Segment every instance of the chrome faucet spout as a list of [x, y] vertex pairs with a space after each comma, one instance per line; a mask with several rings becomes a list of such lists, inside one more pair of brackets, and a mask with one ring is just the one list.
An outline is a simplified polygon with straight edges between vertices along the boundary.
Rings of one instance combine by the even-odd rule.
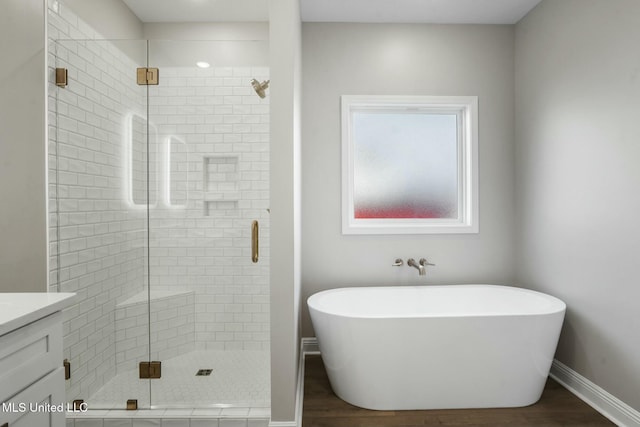
[[425, 266], [418, 263], [412, 258], [411, 258], [407, 260], [407, 265], [415, 268], [418, 269], [420, 277], [426, 274], [426, 271]]

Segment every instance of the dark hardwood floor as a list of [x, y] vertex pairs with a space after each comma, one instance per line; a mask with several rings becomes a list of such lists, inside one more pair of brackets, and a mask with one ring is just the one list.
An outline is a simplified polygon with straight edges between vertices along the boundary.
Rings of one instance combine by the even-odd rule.
[[547, 383], [540, 401], [533, 405], [521, 408], [448, 410], [408, 411], [372, 411], [353, 406], [339, 399], [332, 391], [320, 356], [312, 355], [306, 357], [305, 366], [303, 420], [303, 427], [377, 427], [441, 426], [526, 427], [533, 426], [540, 427], [573, 426], [577, 427], [600, 426], [615, 426], [615, 425], [550, 378]]

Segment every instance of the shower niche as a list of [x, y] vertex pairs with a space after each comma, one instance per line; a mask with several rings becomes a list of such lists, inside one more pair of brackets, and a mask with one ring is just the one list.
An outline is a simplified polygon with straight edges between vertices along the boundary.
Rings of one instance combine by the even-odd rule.
[[216, 213], [227, 214], [237, 209], [240, 198], [239, 185], [239, 156], [235, 155], [203, 155], [203, 176], [202, 180], [203, 192], [203, 212], [205, 216], [215, 215]]
[[[77, 303], [65, 313], [64, 357], [71, 363], [71, 377], [66, 383], [67, 401], [84, 400], [90, 409], [125, 409], [128, 400], [138, 400], [138, 408], [205, 408], [209, 410], [268, 413], [270, 404], [269, 355], [269, 96], [259, 97], [251, 86], [252, 79], [269, 80], [268, 40], [169, 41], [165, 40], [106, 40], [60, 2], [49, 2], [49, 120], [50, 291], [78, 293]], [[262, 226], [260, 263], [251, 263], [251, 221], [258, 220]], [[161, 379], [140, 379], [139, 363], [162, 361]], [[158, 67], [158, 85], [138, 85], [137, 68]], [[68, 70], [68, 86], [55, 86], [55, 67]], [[214, 65], [205, 69], [196, 67], [196, 62], [204, 60]], [[195, 376], [200, 369], [211, 370], [211, 376]]]

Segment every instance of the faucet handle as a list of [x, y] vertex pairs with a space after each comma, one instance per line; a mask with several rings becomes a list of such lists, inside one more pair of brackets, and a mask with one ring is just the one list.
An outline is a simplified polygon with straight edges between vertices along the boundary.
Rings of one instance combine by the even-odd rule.
[[424, 267], [429, 266], [434, 266], [437, 264], [429, 263], [426, 258], [422, 258], [419, 260], [419, 264]]
[[397, 258], [393, 264], [392, 265], [392, 266], [397, 267], [402, 266], [404, 263], [402, 259], [398, 258]]

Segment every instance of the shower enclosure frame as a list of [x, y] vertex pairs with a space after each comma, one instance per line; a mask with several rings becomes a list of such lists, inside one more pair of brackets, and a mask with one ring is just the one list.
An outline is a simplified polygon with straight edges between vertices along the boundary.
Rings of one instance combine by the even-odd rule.
[[[185, 207], [180, 205], [180, 203], [172, 203], [172, 200], [175, 201], [178, 199], [172, 199], [170, 195], [166, 195], [172, 193], [162, 192], [170, 187], [165, 178], [160, 176], [156, 179], [150, 179], [155, 173], [149, 167], [149, 158], [153, 157], [151, 148], [153, 144], [151, 145], [149, 136], [156, 134], [154, 133], [162, 134], [162, 132], [157, 130], [153, 130], [152, 120], [148, 120], [150, 112], [153, 108], [163, 108], [159, 105], [153, 105], [149, 102], [146, 103], [146, 126], [144, 126], [144, 134], [146, 137], [146, 152], [147, 166], [145, 170], [143, 171], [138, 170], [138, 172], [144, 173], [147, 177], [145, 181], [147, 199], [153, 192], [154, 185], [156, 189], [156, 195], [152, 204], [148, 199], [146, 203], [136, 204], [134, 196], [128, 197], [134, 192], [130, 191], [126, 192], [127, 196], [125, 198], [125, 191], [121, 188], [120, 197], [128, 203], [130, 209], [133, 213], [133, 221], [137, 223], [144, 222], [145, 227], [143, 231], [133, 228], [128, 228], [128, 225], [123, 225], [126, 221], [126, 219], [119, 218], [119, 220], [114, 222], [120, 222], [120, 225], [111, 225], [114, 227], [122, 227], [125, 229], [125, 233], [134, 233], [137, 239], [147, 243], [141, 248], [133, 244], [134, 248], [132, 250], [139, 252], [143, 251], [142, 265], [137, 265], [137, 269], [141, 268], [143, 273], [132, 273], [134, 280], [142, 277], [143, 286], [141, 292], [142, 294], [146, 293], [148, 297], [146, 310], [140, 309], [139, 305], [140, 301], [136, 299], [136, 295], [128, 295], [116, 301], [118, 303], [109, 303], [112, 310], [111, 317], [94, 317], [99, 315], [94, 311], [90, 310], [86, 312], [82, 313], [82, 317], [72, 317], [74, 312], [76, 313], [80, 311], [79, 304], [74, 309], [69, 311], [67, 315], [71, 317], [67, 319], [67, 326], [65, 331], [68, 339], [72, 334], [76, 334], [84, 339], [97, 341], [95, 344], [108, 347], [111, 345], [117, 346], [117, 339], [118, 331], [114, 331], [114, 338], [112, 339], [102, 340], [103, 337], [93, 336], [92, 335], [95, 331], [91, 326], [87, 328], [89, 323], [82, 325], [81, 324], [89, 321], [90, 318], [92, 322], [98, 321], [103, 323], [108, 322], [113, 318], [114, 328], [119, 321], [124, 321], [120, 323], [127, 323], [127, 312], [131, 311], [138, 320], [142, 319], [143, 323], [141, 324], [136, 324], [127, 330], [127, 328], [125, 328], [124, 332], [119, 333], [124, 336], [124, 339], [128, 339], [129, 334], [134, 334], [137, 332], [130, 330], [135, 330], [139, 331], [146, 328], [148, 331], [148, 336], [143, 338], [136, 337], [137, 340], [146, 340], [146, 350], [145, 352], [147, 361], [153, 361], [154, 359], [153, 355], [152, 355], [154, 343], [152, 341], [153, 334], [160, 335], [161, 331], [160, 330], [152, 331], [153, 327], [167, 319], [157, 318], [163, 315], [152, 311], [155, 304], [151, 302], [151, 294], [156, 284], [159, 289], [170, 293], [168, 294], [164, 294], [160, 293], [160, 297], [157, 299], [158, 303], [158, 307], [165, 306], [166, 309], [172, 310], [177, 307], [188, 306], [191, 304], [189, 298], [193, 298], [193, 303], [195, 306], [196, 300], [195, 296], [181, 295], [172, 295], [168, 289], [162, 289], [162, 287], [168, 287], [168, 284], [159, 282], [153, 285], [153, 278], [157, 277], [153, 268], [157, 268], [153, 259], [153, 253], [154, 249], [153, 245], [154, 231], [151, 224], [156, 220], [159, 224], [163, 221], [171, 221], [178, 222], [181, 220], [175, 218], [176, 212]], [[70, 260], [77, 261], [76, 257], [80, 257], [84, 255], [70, 255], [73, 251], [69, 249], [66, 245], [84, 245], [81, 241], [83, 237], [79, 237], [80, 240], [74, 238], [77, 236], [72, 236], [68, 243], [64, 238], [69, 237], [72, 232], [69, 224], [79, 220], [71, 217], [77, 216], [72, 214], [66, 215], [70, 212], [65, 211], [69, 205], [73, 205], [75, 203], [70, 203], [68, 199], [65, 199], [69, 194], [74, 184], [73, 177], [73, 173], [77, 172], [81, 174], [87, 171], [79, 171], [72, 172], [68, 169], [65, 170], [61, 165], [66, 162], [69, 163], [71, 158], [69, 153], [70, 147], [64, 147], [60, 140], [67, 138], [75, 138], [69, 134], [74, 132], [60, 131], [60, 123], [69, 121], [74, 115], [82, 116], [81, 112], [76, 110], [71, 111], [66, 109], [64, 113], [61, 113], [61, 109], [58, 103], [60, 97], [64, 98], [66, 96], [74, 97], [80, 95], [73, 92], [73, 85], [76, 84], [86, 78], [86, 76], [81, 76], [70, 71], [69, 87], [63, 88], [52, 87], [53, 82], [50, 85], [50, 97], [53, 90], [57, 91], [50, 104], [55, 104], [55, 114], [50, 114], [51, 122], [50, 141], [49, 145], [50, 149], [50, 162], [53, 167], [50, 171], [51, 183], [50, 188], [51, 208], [52, 206], [51, 219], [51, 229], [52, 233], [51, 244], [51, 263], [52, 267], [50, 276], [51, 290], [62, 291], [68, 290], [75, 291], [79, 291], [81, 295], [84, 293], [89, 293], [92, 291], [88, 291], [81, 288], [79, 282], [86, 279], [82, 279], [82, 274], [80, 279], [75, 281], [70, 290], [65, 284], [66, 274], [72, 275], [71, 270], [73, 267], [69, 265]], [[266, 190], [263, 187], [258, 190], [250, 188], [239, 190], [235, 192], [246, 191], [263, 191], [263, 197], [257, 201], [255, 200], [251, 201], [252, 219], [258, 216], [261, 226], [261, 234], [260, 261], [259, 268], [266, 270], [266, 274], [262, 274], [265, 278], [260, 285], [264, 285], [268, 290], [268, 266], [269, 258], [268, 243], [269, 239], [268, 230], [268, 222], [269, 209], [268, 205], [269, 201], [268, 188], [268, 183]], [[207, 155], [202, 155], [202, 158], [199, 162], [203, 170], [192, 170], [187, 167], [187, 175], [193, 176], [199, 174], [202, 178], [202, 186], [209, 185], [210, 188], [214, 184], [220, 185], [220, 183], [210, 183], [205, 184], [206, 180], [206, 176], [204, 169], [211, 165], [211, 168], [216, 167], [223, 166], [222, 169], [233, 169], [233, 165], [235, 161], [236, 172], [240, 172], [242, 167], [242, 162], [245, 161], [240, 159], [244, 156], [244, 151], [239, 153], [235, 153], [231, 155], [224, 156], [220, 151], [216, 151]], [[228, 194], [233, 191], [226, 189], [224, 189], [216, 194], [209, 194], [208, 201], [206, 195], [204, 195], [197, 201], [203, 204], [197, 209], [202, 216], [215, 214], [219, 211], [217, 207], [223, 206], [228, 206], [229, 203], [234, 204], [241, 204], [243, 203], [239, 197], [237, 200], [231, 200], [233, 197]], [[265, 136], [259, 138], [256, 142], [267, 146], [265, 152], [258, 152], [258, 158], [251, 160], [259, 164], [259, 169], [263, 172], [257, 174], [268, 178], [268, 104], [265, 111], [266, 119], [261, 119], [267, 123], [256, 123], [257, 126], [263, 126], [264, 128], [261, 133]], [[59, 52], [57, 50], [61, 43], [77, 44], [76, 47], [88, 54], [90, 50], [86, 45], [106, 44], [113, 43], [115, 41], [99, 40], [58, 40], [51, 43], [51, 49], [56, 61], [60, 58]], [[231, 240], [236, 239], [246, 242], [246, 249], [233, 247], [233, 255], [242, 258], [251, 259], [251, 236], [252, 232], [251, 221], [249, 221], [249, 225], [244, 229], [237, 232], [238, 236], [231, 238]], [[245, 298], [240, 298], [235, 304], [254, 305], [260, 305], [258, 314], [261, 314], [260, 318], [264, 321], [268, 322], [269, 316], [268, 310], [269, 296], [267, 292], [266, 294], [258, 295], [260, 298], [256, 299], [252, 297], [248, 300]], [[163, 146], [168, 149], [164, 152], [160, 149], [156, 150], [155, 154], [159, 160], [162, 156], [169, 157], [172, 155], [172, 145], [175, 147], [180, 147], [184, 144], [179, 141], [179, 136], [176, 136], [175, 142], [171, 142], [171, 139]], [[245, 70], [241, 72], [242, 76], [237, 77], [245, 81], [246, 88], [249, 93], [243, 93], [239, 95], [221, 95], [224, 96], [235, 96], [248, 97], [250, 96], [257, 100], [259, 100], [251, 89], [249, 79], [243, 74], [249, 74]], [[260, 350], [268, 354], [269, 331], [268, 326], [265, 330], [257, 331], [262, 337], [263, 345], [260, 349], [253, 347], [256, 351]], [[153, 407], [158, 406], [153, 403], [153, 380], [148, 380], [149, 396], [148, 405], [143, 402], [145, 399], [140, 399], [140, 407]], [[135, 115], [130, 115], [128, 119], [132, 125], [128, 126], [124, 123], [122, 127], [123, 128], [122, 133], [127, 135], [127, 128], [130, 136], [137, 132], [132, 129], [136, 126], [132, 123], [135, 121]], [[162, 218], [154, 217], [154, 209], [157, 209], [159, 205], [163, 205], [167, 217]], [[72, 362], [72, 378], [74, 371], [74, 367], [77, 368], [77, 365], [73, 363], [74, 358], [71, 354], [76, 351], [66, 347], [65, 353]], [[185, 220], [195, 225], [195, 230], [199, 229], [197, 225], [203, 223], [198, 218], [192, 217], [185, 218]], [[156, 88], [149, 86], [143, 88], [147, 93], [147, 102], [150, 98], [149, 93], [155, 89], [159, 90], [163, 86], [161, 85]], [[243, 286], [250, 287], [254, 285], [250, 283], [249, 284], [241, 283], [236, 285], [232, 284], [222, 285], [223, 286], [234, 286], [238, 288]], [[184, 330], [176, 329], [175, 336], [179, 338], [185, 336]], [[79, 386], [78, 389], [85, 393], [96, 390], [92, 390], [88, 387]], [[108, 177], [107, 181], [111, 184], [113, 180], [118, 181], [117, 172], [114, 176]], [[221, 215], [220, 222], [227, 223], [229, 220], [228, 215]], [[250, 106], [262, 107], [264, 110], [265, 104], [255, 103], [251, 100]], [[105, 164], [101, 166], [111, 169], [112, 173], [117, 166]], [[158, 169], [164, 168], [164, 173], [171, 170], [164, 161], [164, 165]], [[125, 405], [124, 398], [123, 401], [118, 403], [115, 407], [123, 408]], [[71, 180], [71, 185], [65, 189], [62, 188], [63, 183], [68, 182]], [[256, 77], [264, 78], [268, 77], [268, 70], [266, 67], [262, 67], [266, 71], [265, 75]], [[106, 93], [108, 94], [110, 90], [113, 90], [113, 86], [107, 84]], [[236, 78], [235, 76], [219, 76], [223, 79], [227, 78], [231, 79]], [[192, 255], [186, 254], [185, 259], [191, 256], [192, 257], [198, 258], [198, 254]], [[206, 331], [202, 331], [203, 339], [206, 340], [207, 335]], [[171, 354], [171, 349], [164, 348], [166, 354]], [[195, 237], [187, 235], [182, 237], [186, 239], [191, 239]], [[183, 172], [178, 168], [173, 172], [176, 174]], [[209, 257], [212, 255], [208, 254], [205, 252], [202, 257], [203, 258]], [[93, 140], [98, 140], [101, 138], [93, 136], [89, 137]], [[178, 342], [175, 346], [183, 346], [184, 342]], [[161, 82], [163, 77], [163, 72], [161, 67], [160, 76]], [[181, 154], [179, 149], [176, 149], [175, 156]], [[80, 252], [86, 248], [81, 246], [80, 249], [74, 252]], [[124, 41], [117, 41], [116, 44], [129, 43]], [[140, 41], [140, 43], [153, 43], [153, 41]], [[124, 256], [125, 262], [130, 262], [132, 259], [126, 259], [128, 257]], [[120, 177], [120, 183], [124, 183], [125, 181], [123, 177]], [[177, 188], [174, 194], [180, 193], [181, 189]], [[77, 203], [83, 203], [82, 198], [77, 199]], [[62, 136], [60, 132], [67, 132], [68, 135]], [[185, 313], [181, 313], [180, 315], [173, 318], [183, 317]], [[196, 313], [194, 308], [193, 320], [195, 321]], [[81, 398], [82, 396], [68, 396], [70, 401], [72, 397], [77, 397]], [[176, 236], [169, 236], [166, 238], [176, 239]], [[215, 297], [211, 304], [216, 305]], [[117, 141], [114, 141], [112, 145], [117, 146]], [[229, 70], [225, 70], [220, 72], [225, 74]], [[256, 153], [251, 153], [250, 157], [254, 157]], [[203, 206], [208, 203], [212, 206], [206, 207]], [[97, 251], [99, 245], [92, 248]], [[159, 405], [164, 407], [168, 407], [173, 405]], [[251, 290], [246, 295], [252, 296]], [[101, 208], [97, 207], [95, 210], [99, 212]], [[219, 238], [224, 240], [225, 236], [219, 236]], [[102, 225], [94, 225], [94, 227], [102, 227]], [[87, 214], [100, 216], [94, 212], [95, 213]], [[115, 203], [113, 197], [110, 203]], [[197, 285], [197, 279], [195, 279], [194, 285]], [[228, 303], [229, 304], [234, 304], [234, 300]], [[184, 405], [177, 405], [174, 407], [181, 407]], [[268, 371], [268, 362], [265, 369]], [[67, 108], [72, 104], [67, 103]], [[108, 149], [113, 151], [113, 146]], [[171, 79], [171, 73], [167, 76]], [[157, 98], [163, 98], [159, 94]], [[239, 267], [242, 269], [251, 267]], [[82, 227], [80, 224], [77, 231]], [[100, 79], [107, 77], [103, 75]], [[205, 286], [205, 284], [198, 284], [201, 286]], [[194, 325], [194, 336], [196, 333]], [[184, 261], [188, 264], [191, 261]], [[73, 62], [70, 58], [68, 62]], [[139, 129], [138, 129], [137, 133], [141, 133]], [[72, 169], [78, 165], [70, 167]], [[103, 205], [101, 201], [98, 205]], [[116, 358], [121, 358], [121, 356], [116, 356]], [[228, 268], [233, 269], [232, 265]], [[56, 63], [56, 69], [59, 64]], [[68, 95], [59, 95], [65, 93]], [[256, 180], [256, 182], [261, 182], [260, 180]], [[107, 230], [109, 229], [109, 225], [107, 225]], [[70, 240], [79, 240], [74, 242]], [[241, 292], [239, 297], [243, 296]], [[234, 347], [231, 344], [229, 348]], [[165, 188], [163, 191], [159, 189]], [[266, 269], [262, 267], [266, 265]], [[107, 112], [108, 117], [110, 112]], [[216, 206], [216, 209], [211, 207]], [[74, 96], [68, 94], [73, 93], [73, 95]], [[204, 187], [202, 191], [204, 194]], [[136, 205], [143, 205], [141, 206], [134, 206]], [[76, 330], [73, 328], [77, 326]], [[100, 348], [104, 351], [106, 349]], [[229, 143], [233, 144], [233, 141]], [[213, 238], [217, 238], [215, 235]], [[223, 403], [222, 405], [228, 405]], [[211, 78], [216, 78], [215, 76]], [[142, 215], [141, 213], [146, 213]], [[225, 331], [220, 332], [225, 333]], [[77, 343], [72, 344], [76, 345]], [[250, 348], [251, 346], [246, 347]]]

